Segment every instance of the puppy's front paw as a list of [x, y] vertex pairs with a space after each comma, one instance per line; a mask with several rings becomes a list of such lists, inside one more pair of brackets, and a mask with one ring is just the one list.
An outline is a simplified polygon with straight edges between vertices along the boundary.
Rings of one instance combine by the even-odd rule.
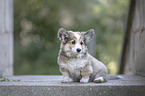
[[89, 78], [83, 78], [79, 81], [82, 83], [87, 83], [89, 80]]
[[64, 83], [68, 83], [69, 81], [69, 79], [64, 79], [60, 82]]

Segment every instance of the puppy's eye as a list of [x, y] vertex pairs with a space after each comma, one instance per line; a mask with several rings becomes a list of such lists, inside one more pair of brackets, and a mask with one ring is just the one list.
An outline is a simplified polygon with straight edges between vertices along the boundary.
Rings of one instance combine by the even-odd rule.
[[81, 41], [80, 44], [83, 45], [84, 43], [85, 42]]
[[71, 44], [72, 42], [73, 46], [75, 44], [75, 40], [72, 40]]

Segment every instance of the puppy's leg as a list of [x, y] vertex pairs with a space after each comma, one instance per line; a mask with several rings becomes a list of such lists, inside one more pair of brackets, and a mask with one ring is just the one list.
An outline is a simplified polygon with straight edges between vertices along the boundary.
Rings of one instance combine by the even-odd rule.
[[88, 66], [90, 65], [87, 66], [81, 70], [81, 74], [82, 78], [80, 81], [80, 82], [85, 83], [87, 83], [89, 80], [89, 78], [93, 71], [92, 66]]
[[69, 81], [70, 79], [68, 70], [67, 70], [63, 68], [60, 69], [60, 70], [63, 76], [63, 78], [61, 82], [64, 83], [70, 82]]

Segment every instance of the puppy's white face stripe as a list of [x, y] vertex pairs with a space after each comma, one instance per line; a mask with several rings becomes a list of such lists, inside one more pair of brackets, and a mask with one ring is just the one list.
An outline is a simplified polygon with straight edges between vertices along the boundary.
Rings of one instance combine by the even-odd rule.
[[75, 45], [72, 49], [73, 52], [77, 53], [77, 50], [78, 48], [81, 49], [80, 54], [82, 51], [82, 47], [80, 43], [80, 39], [81, 35], [80, 34], [76, 32], [75, 34], [74, 32], [74, 35], [76, 39], [76, 44]]
[[78, 47], [80, 50], [81, 48], [80, 54], [82, 51], [82, 47], [79, 42], [77, 42], [73, 50], [75, 51], [73, 52], [77, 52]]
[[76, 33], [74, 33], [74, 34], [77, 39], [78, 42], [80, 38], [80, 34]]

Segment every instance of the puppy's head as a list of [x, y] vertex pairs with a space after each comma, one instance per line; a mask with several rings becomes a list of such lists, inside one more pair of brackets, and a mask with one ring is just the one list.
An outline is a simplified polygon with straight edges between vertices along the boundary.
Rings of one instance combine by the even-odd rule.
[[87, 52], [87, 48], [86, 44], [91, 40], [94, 34], [94, 30], [92, 29], [89, 30], [85, 32], [79, 32], [67, 31], [63, 28], [60, 28], [58, 31], [58, 38], [60, 39], [61, 43], [61, 48], [63, 52], [64, 52], [66, 56], [70, 57], [74, 57], [81, 58], [83, 55], [84, 57]]

